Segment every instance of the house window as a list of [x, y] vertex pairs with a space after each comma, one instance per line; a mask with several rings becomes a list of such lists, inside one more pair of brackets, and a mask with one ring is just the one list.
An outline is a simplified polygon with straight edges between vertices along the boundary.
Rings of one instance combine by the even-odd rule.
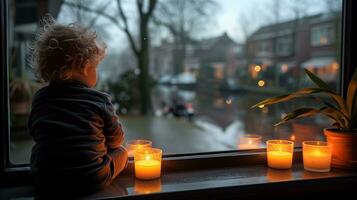
[[[154, 9], [151, 18], [147, 21], [148, 35], [141, 36], [138, 22], [140, 17], [134, 1], [110, 1], [68, 0], [55, 3], [51, 1], [9, 1], [8, 27], [8, 51], [9, 93], [4, 96], [10, 98], [9, 118], [4, 118], [10, 122], [9, 135], [10, 140], [9, 151], [11, 164], [28, 164], [32, 147], [34, 142], [27, 132], [26, 123], [30, 112], [33, 96], [39, 88], [45, 86], [34, 75], [34, 70], [25, 60], [32, 55], [28, 44], [34, 40], [39, 30], [38, 23], [41, 16], [48, 12], [60, 23], [69, 23], [76, 22], [95, 29], [100, 39], [107, 43], [108, 48], [106, 57], [99, 66], [99, 81], [95, 89], [109, 93], [116, 108], [128, 140], [137, 139], [150, 139], [156, 147], [162, 148], [165, 154], [177, 154], [211, 152], [246, 149], [247, 145], [240, 144], [249, 133], [261, 136], [261, 140], [256, 148], [265, 148], [265, 141], [269, 139], [290, 139], [295, 141], [297, 146], [301, 146], [301, 141], [306, 140], [322, 139], [322, 128], [328, 124], [326, 119], [319, 117], [306, 120], [300, 120], [277, 127], [272, 126], [289, 111], [302, 105], [316, 106], [316, 102], [310, 99], [255, 109], [249, 109], [252, 105], [268, 97], [298, 89], [306, 84], [304, 80], [303, 67], [298, 64], [308, 61], [313, 55], [304, 48], [295, 48], [309, 46], [308, 37], [282, 37], [277, 33], [286, 30], [286, 26], [293, 26], [294, 30], [306, 30], [306, 24], [311, 18], [319, 19], [328, 11], [321, 0], [318, 5], [305, 5], [314, 7], [314, 11], [299, 19], [303, 23], [295, 23], [296, 19], [286, 16], [279, 22], [265, 21], [264, 15], [257, 15], [261, 20], [249, 20], [254, 26], [249, 26], [225, 19], [236, 19], [245, 15], [248, 20], [254, 10], [245, 9], [256, 6], [254, 2], [245, 2], [251, 6], [228, 0], [206, 1], [182, 0], [178, 1], [164, 0], [158, 2]], [[326, 37], [328, 43], [333, 41], [333, 26], [327, 26], [320, 29], [313, 28], [312, 37], [321, 42], [321, 37]], [[145, 92], [139, 85], [145, 70], [152, 84], [148, 97], [150, 104], [144, 104], [142, 96]], [[122, 9], [127, 18], [128, 31], [122, 31], [123, 20], [118, 13], [118, 2], [123, 2]], [[334, 69], [339, 69], [339, 47], [332, 47], [328, 53], [335, 56]], [[334, 88], [339, 88], [339, 77], [335, 76], [327, 82]], [[288, 56], [283, 59], [274, 55], [272, 41], [277, 41], [277, 53]], [[149, 52], [144, 62], [137, 52]], [[246, 51], [247, 47], [258, 45], [258, 51]], [[98, 9], [115, 18], [120, 23], [115, 23]], [[341, 12], [336, 12], [336, 18], [341, 19]], [[291, 7], [287, 5], [280, 10], [285, 11]], [[147, 49], [143, 49], [143, 44], [148, 41]], [[297, 56], [290, 56], [293, 50]], [[252, 27], [251, 30], [243, 30]]]
[[334, 43], [335, 41], [335, 33], [336, 31], [333, 25], [331, 24], [328, 24], [324, 25], [317, 25], [311, 28], [311, 45], [314, 46], [319, 46], [330, 45]]
[[292, 41], [293, 43], [292, 36], [285, 36], [277, 39], [276, 44], [276, 51], [277, 55], [282, 56], [288, 56], [292, 54], [292, 50], [293, 46]]

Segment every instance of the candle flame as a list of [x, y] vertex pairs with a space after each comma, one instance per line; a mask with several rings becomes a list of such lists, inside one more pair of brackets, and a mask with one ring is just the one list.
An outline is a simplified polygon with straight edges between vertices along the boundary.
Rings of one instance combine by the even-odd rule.
[[151, 156], [150, 155], [146, 155], [145, 158], [147, 160], [151, 160]]
[[252, 141], [250, 140], [249, 139], [248, 144], [252, 144]]
[[315, 156], [319, 156], [320, 154], [321, 153], [317, 150], [314, 152]]

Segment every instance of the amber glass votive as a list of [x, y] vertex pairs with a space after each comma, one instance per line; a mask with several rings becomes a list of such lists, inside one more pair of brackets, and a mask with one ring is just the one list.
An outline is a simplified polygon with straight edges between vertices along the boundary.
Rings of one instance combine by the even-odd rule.
[[292, 166], [294, 144], [294, 142], [286, 140], [269, 140], [265, 143], [267, 143], [267, 154], [268, 166], [272, 168], [279, 169], [290, 169]]
[[137, 140], [131, 140], [127, 142], [126, 143], [126, 149], [128, 153], [129, 158], [134, 156], [134, 151], [142, 149], [149, 148], [152, 146], [152, 142], [149, 140], [143, 140], [139, 139]]
[[331, 153], [332, 147], [329, 143], [321, 141], [304, 141], [303, 144], [303, 157], [304, 169], [309, 171], [318, 172], [328, 172], [330, 171], [331, 161]]
[[161, 169], [162, 151], [161, 149], [153, 148], [144, 148], [146, 149], [136, 150], [134, 153], [135, 177], [140, 179], [149, 180], [159, 178], [161, 174]]
[[259, 149], [261, 147], [262, 137], [263, 136], [252, 134], [248, 134], [238, 137], [238, 149]]

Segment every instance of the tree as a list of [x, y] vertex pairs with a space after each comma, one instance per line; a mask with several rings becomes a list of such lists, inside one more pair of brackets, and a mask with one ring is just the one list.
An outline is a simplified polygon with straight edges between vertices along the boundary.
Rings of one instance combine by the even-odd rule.
[[141, 99], [141, 113], [146, 114], [150, 111], [151, 105], [151, 83], [149, 80], [149, 47], [150, 43], [149, 24], [150, 20], [152, 16], [158, 0], [136, 0], [135, 4], [139, 22], [137, 27], [136, 27], [138, 31], [137, 38], [134, 37], [137, 35], [130, 30], [127, 14], [123, 8], [122, 4], [122, 0], [116, 0], [117, 11], [116, 15], [112, 15], [107, 12], [106, 13], [106, 9], [97, 9], [90, 7], [86, 5], [79, 5], [72, 2], [65, 2], [65, 4], [72, 6], [77, 6], [78, 9], [89, 12], [96, 13], [112, 22], [115, 25], [125, 34], [129, 42], [131, 49], [137, 60], [138, 69], [140, 70], [139, 79], [139, 84]]
[[165, 28], [170, 34], [173, 39], [174, 45], [174, 60], [174, 71], [176, 74], [182, 71], [186, 55], [187, 45], [190, 41], [193, 41], [194, 36], [199, 30], [200, 34], [205, 29], [212, 18], [212, 14], [217, 8], [217, 4], [212, 0], [197, 0], [193, 1], [183, 0], [158, 1], [158, 5], [153, 19], [154, 23]]

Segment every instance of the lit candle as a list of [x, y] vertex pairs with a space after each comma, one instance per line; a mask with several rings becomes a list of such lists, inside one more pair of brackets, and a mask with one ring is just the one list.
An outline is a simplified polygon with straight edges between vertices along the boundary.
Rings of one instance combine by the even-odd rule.
[[260, 135], [248, 134], [246, 135], [244, 135], [238, 138], [238, 149], [256, 149], [260, 148], [261, 142], [262, 137]]
[[330, 171], [331, 159], [331, 145], [326, 142], [318, 141], [304, 141], [303, 144], [303, 157], [304, 169], [309, 171], [320, 172], [326, 172]]
[[126, 149], [128, 153], [129, 158], [134, 156], [134, 152], [137, 150], [148, 148], [150, 148], [152, 146], [152, 142], [148, 140], [142, 140], [138, 139], [140, 140], [131, 140], [126, 143]]
[[267, 142], [267, 152], [268, 166], [272, 168], [279, 169], [290, 169], [292, 165], [293, 153], [293, 149], [294, 143], [290, 141], [284, 140], [270, 140], [268, 141]]
[[145, 148], [147, 149], [135, 150], [134, 154], [135, 176], [140, 179], [144, 179], [147, 180], [159, 178], [161, 174], [161, 165], [162, 151], [161, 149], [151, 148]]

